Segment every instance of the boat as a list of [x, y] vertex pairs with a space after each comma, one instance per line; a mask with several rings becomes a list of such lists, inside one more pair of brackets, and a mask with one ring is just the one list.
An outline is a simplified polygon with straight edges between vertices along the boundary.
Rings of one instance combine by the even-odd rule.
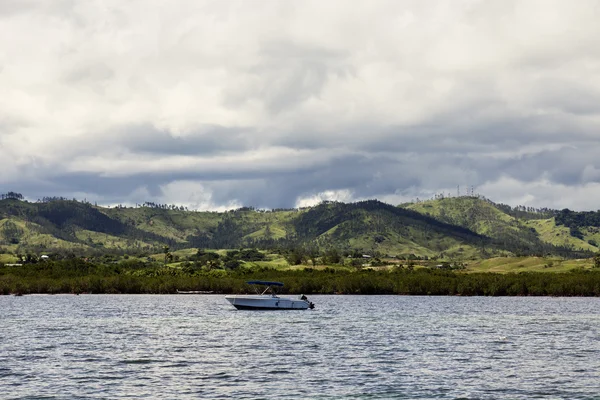
[[212, 294], [215, 292], [211, 291], [186, 291], [176, 290], [176, 294]]
[[246, 283], [250, 285], [261, 286], [266, 286], [262, 292], [257, 291], [257, 295], [229, 295], [225, 296], [226, 300], [230, 302], [236, 309], [241, 310], [297, 310], [314, 309], [314, 304], [308, 300], [306, 296], [302, 295], [296, 299], [280, 297], [276, 293], [277, 289], [284, 286], [282, 282], [262, 281], [247, 281]]

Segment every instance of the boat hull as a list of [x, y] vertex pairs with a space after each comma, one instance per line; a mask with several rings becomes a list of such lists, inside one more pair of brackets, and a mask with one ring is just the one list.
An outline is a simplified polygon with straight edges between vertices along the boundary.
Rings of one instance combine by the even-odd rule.
[[310, 308], [310, 303], [307, 301], [299, 299], [295, 299], [266, 296], [229, 295], [225, 297], [236, 309], [243, 310], [304, 310]]

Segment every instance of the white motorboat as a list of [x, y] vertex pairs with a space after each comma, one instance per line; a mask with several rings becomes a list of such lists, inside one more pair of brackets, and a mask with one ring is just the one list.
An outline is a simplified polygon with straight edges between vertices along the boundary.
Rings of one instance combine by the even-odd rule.
[[261, 285], [266, 287], [262, 292], [255, 295], [229, 295], [225, 297], [231, 304], [239, 310], [286, 310], [290, 309], [301, 310], [314, 308], [314, 304], [307, 299], [303, 294], [297, 299], [279, 297], [276, 293], [276, 288], [284, 286], [282, 282], [260, 281], [248, 281], [247, 284], [254, 285]]

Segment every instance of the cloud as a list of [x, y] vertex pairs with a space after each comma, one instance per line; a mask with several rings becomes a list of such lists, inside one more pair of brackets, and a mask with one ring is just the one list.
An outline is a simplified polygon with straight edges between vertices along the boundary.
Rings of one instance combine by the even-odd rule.
[[337, 191], [329, 190], [307, 197], [298, 199], [295, 205], [296, 208], [309, 207], [314, 206], [324, 201], [334, 201], [349, 202], [355, 199], [350, 191], [346, 190], [339, 190]]
[[[600, 27], [595, 17], [600, 9], [596, 1], [431, 1], [373, 1], [367, 2], [265, 1], [260, 8], [249, 2], [180, 1], [176, 4], [156, 0], [131, 2], [5, 1], [0, 7], [0, 35], [5, 38], [0, 47], [0, 188], [20, 191], [30, 199], [45, 195], [82, 196], [109, 204], [151, 201], [177, 202], [194, 207], [217, 209], [233, 206], [292, 207], [326, 199], [356, 200], [376, 197], [394, 203], [472, 185], [489, 199], [525, 201], [537, 206], [592, 207], [580, 198], [592, 198], [599, 182], [600, 122]], [[559, 195], [571, 191], [580, 194], [560, 200]]]
[[222, 202], [218, 204], [214, 203], [212, 191], [204, 185], [191, 181], [175, 181], [161, 187], [162, 195], [159, 197], [160, 203], [166, 204], [187, 205], [190, 209], [201, 210], [224, 211], [241, 207], [244, 205], [234, 200], [227, 202]]
[[600, 209], [596, 200], [600, 194], [600, 183], [596, 182], [588, 183], [577, 186], [570, 186], [554, 183], [542, 177], [538, 181], [532, 182], [524, 183], [512, 178], [503, 177], [494, 182], [487, 183], [479, 189], [489, 194], [489, 197], [494, 199], [498, 202], [513, 205], [520, 205], [538, 207], [546, 207], [556, 209], [569, 208], [573, 210], [590, 210], [595, 211]]

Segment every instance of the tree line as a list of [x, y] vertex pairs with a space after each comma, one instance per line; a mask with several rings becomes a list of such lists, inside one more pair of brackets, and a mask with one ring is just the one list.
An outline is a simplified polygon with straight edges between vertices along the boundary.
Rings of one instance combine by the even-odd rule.
[[258, 279], [285, 282], [283, 293], [328, 294], [376, 294], [431, 295], [500, 296], [600, 296], [600, 270], [576, 270], [565, 273], [511, 273], [507, 274], [479, 273], [466, 274], [458, 272], [423, 269], [395, 268], [388, 270], [360, 270], [354, 271], [332, 268], [318, 269], [280, 270], [265, 268], [240, 268], [233, 270], [186, 270], [146, 264], [139, 261], [130, 261], [117, 264], [93, 263], [78, 259], [50, 261], [20, 267], [0, 265], [0, 294], [61, 293], [175, 293], [179, 290], [212, 291], [216, 293], [247, 293], [251, 290], [246, 281]]
[[0, 195], [0, 200], [11, 199], [19, 200], [23, 200], [24, 198], [22, 194], [10, 191], [9, 192], [1, 194]]

